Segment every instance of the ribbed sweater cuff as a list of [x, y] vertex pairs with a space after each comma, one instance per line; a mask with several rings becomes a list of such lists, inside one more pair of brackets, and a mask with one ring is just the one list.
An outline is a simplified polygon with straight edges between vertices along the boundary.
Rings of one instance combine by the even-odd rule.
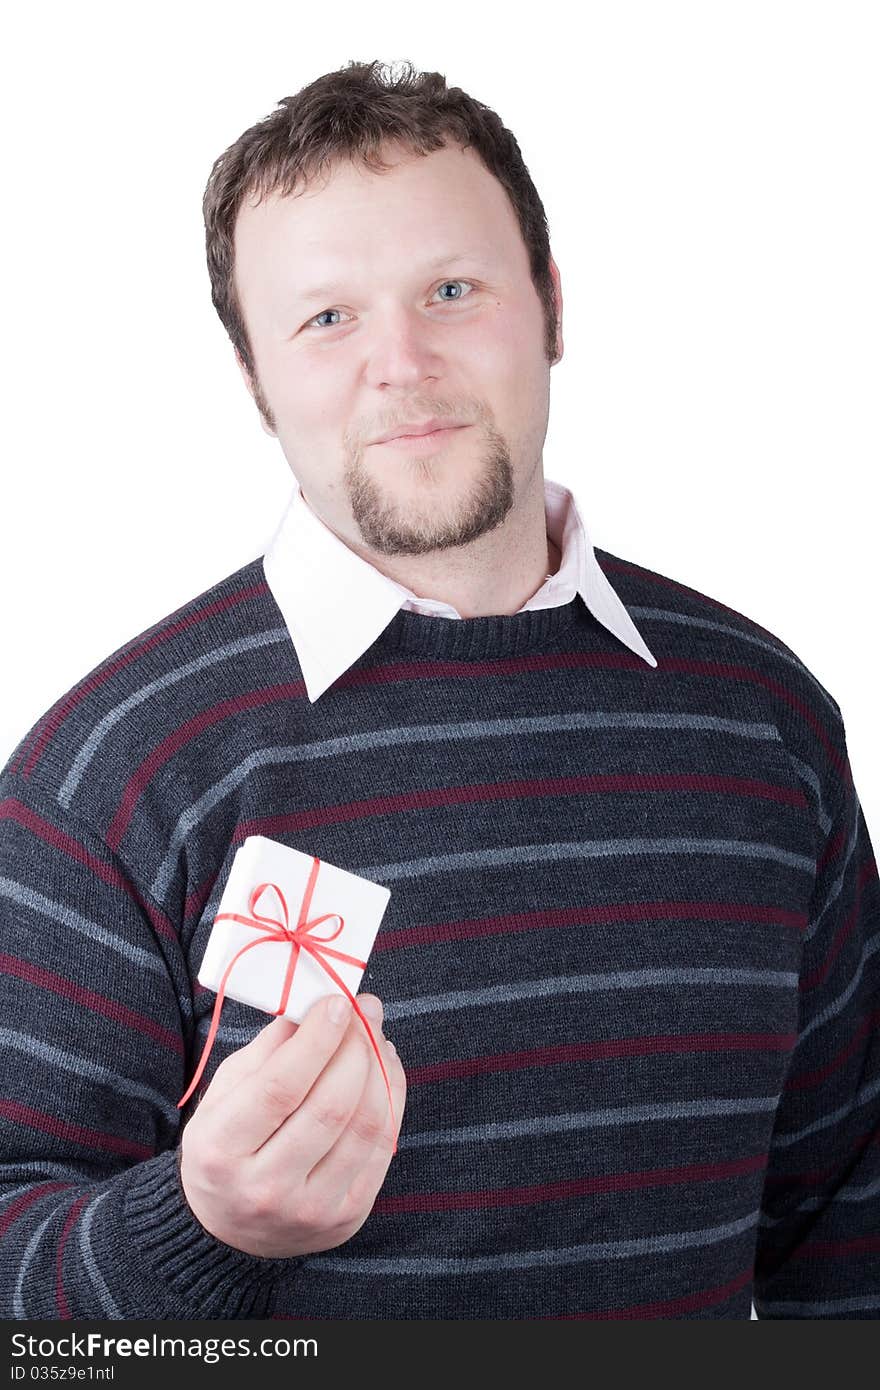
[[302, 1263], [302, 1258], [268, 1259], [235, 1249], [203, 1229], [188, 1204], [180, 1182], [177, 1150], [169, 1150], [130, 1169], [122, 1206], [122, 1235], [124, 1246], [126, 1295], [134, 1316], [161, 1318], [261, 1318], [269, 1315], [277, 1284], [287, 1279]]

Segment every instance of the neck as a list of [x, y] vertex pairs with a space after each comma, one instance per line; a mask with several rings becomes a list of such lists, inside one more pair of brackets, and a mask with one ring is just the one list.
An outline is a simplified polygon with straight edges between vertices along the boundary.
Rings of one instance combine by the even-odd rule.
[[502, 524], [465, 546], [434, 552], [421, 556], [390, 556], [376, 553], [344, 537], [348, 545], [379, 570], [420, 598], [450, 603], [463, 618], [516, 614], [561, 565], [561, 552], [547, 534], [543, 480], [540, 469], [526, 497], [520, 497]]

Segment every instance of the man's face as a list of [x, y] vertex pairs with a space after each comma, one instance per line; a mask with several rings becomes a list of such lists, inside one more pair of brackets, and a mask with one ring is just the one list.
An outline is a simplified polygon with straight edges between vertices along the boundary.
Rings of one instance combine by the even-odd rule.
[[[275, 434], [308, 503], [342, 539], [379, 555], [418, 555], [465, 544], [500, 524], [523, 491], [532, 485], [540, 465], [549, 412], [549, 374], [543, 309], [530, 275], [527, 251], [506, 193], [473, 151], [450, 145], [423, 157], [389, 144], [382, 153], [395, 167], [377, 174], [347, 160], [333, 166], [330, 176], [291, 196], [245, 202], [235, 229], [235, 279], [255, 361], [256, 381], [237, 360], [268, 432]], [[379, 436], [436, 417], [461, 425], [422, 441], [375, 442]], [[558, 303], [557, 359], [562, 354], [560, 286], [556, 264], [551, 262]]]

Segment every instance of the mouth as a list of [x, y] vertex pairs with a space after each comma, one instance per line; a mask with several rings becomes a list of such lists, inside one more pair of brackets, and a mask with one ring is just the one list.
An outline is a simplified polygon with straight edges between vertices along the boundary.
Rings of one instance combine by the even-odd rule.
[[380, 441], [370, 447], [377, 447], [404, 449], [410, 452], [424, 453], [433, 448], [443, 447], [458, 433], [470, 427], [466, 425], [435, 429], [425, 434], [413, 435], [400, 435], [388, 440]]

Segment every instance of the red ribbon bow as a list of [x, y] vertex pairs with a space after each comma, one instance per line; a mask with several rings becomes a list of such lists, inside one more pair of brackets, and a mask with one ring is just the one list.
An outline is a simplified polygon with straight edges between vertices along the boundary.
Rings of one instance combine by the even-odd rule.
[[[195, 1074], [189, 1087], [176, 1107], [184, 1106], [193, 1093], [201, 1077], [209, 1057], [217, 1031], [228, 977], [237, 959], [245, 952], [267, 942], [285, 940], [290, 942], [292, 949], [282, 989], [281, 1002], [274, 1015], [282, 1015], [287, 1006], [300, 950], [307, 949], [346, 995], [366, 1029], [384, 1077], [393, 1121], [396, 1125], [390, 1082], [376, 1041], [368, 1021], [345, 983], [324, 957], [328, 956], [365, 969], [366, 962], [332, 948], [327, 944], [338, 936], [344, 928], [344, 919], [337, 913], [326, 913], [309, 921], [307, 917], [320, 864], [319, 857], [314, 857], [295, 930], [290, 930], [287, 903], [279, 886], [270, 882], [258, 884], [249, 896], [250, 917], [231, 912], [218, 914], [213, 921], [229, 919], [262, 931], [260, 937], [237, 950], [222, 976], [215, 1003], [210, 1030]], [[274, 889], [282, 905], [283, 921], [256, 913], [256, 902], [267, 888]], [[334, 916], [340, 923], [331, 936], [323, 938], [309, 936], [316, 926]], [[397, 1151], [396, 1138], [393, 1153]]]

